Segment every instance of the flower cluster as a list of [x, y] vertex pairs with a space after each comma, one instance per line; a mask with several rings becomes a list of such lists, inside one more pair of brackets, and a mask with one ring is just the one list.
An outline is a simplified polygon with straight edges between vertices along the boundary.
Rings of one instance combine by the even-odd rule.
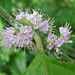
[[4, 29], [1, 35], [2, 41], [1, 42], [5, 49], [9, 50], [9, 48], [10, 50], [13, 45], [16, 47], [22, 48], [25, 47], [32, 47], [32, 41], [31, 41], [33, 37], [34, 32], [32, 31], [32, 27], [30, 26], [21, 26], [20, 31], [19, 32], [15, 34], [15, 32], [13, 28], [12, 27], [8, 28], [5, 30]]
[[47, 47], [50, 51], [54, 46], [55, 42], [57, 38], [57, 36], [51, 33], [50, 34], [49, 32], [47, 41], [48, 43]]
[[7, 50], [11, 49], [12, 43], [14, 39], [13, 40], [13, 35], [15, 32], [13, 28], [11, 27], [9, 28], [5, 28], [8, 30], [3, 30], [2, 35], [1, 33], [1, 37], [2, 41], [1, 42], [4, 47], [4, 49], [8, 49]]
[[60, 52], [59, 46], [60, 48], [62, 44], [65, 43], [72, 43], [72, 40], [69, 40], [71, 32], [70, 31], [71, 27], [68, 27], [70, 26], [66, 24], [65, 27], [60, 27], [59, 29], [60, 33], [60, 37], [58, 38], [55, 34], [51, 33], [53, 32], [52, 29], [53, 31], [52, 27], [54, 26], [52, 26], [54, 21], [49, 19], [45, 20], [47, 19], [43, 19], [43, 15], [38, 13], [38, 12], [33, 10], [33, 13], [31, 13], [25, 12], [25, 13], [22, 11], [21, 10], [19, 15], [18, 13], [16, 16], [16, 21], [17, 21], [15, 25], [17, 26], [19, 22], [20, 23], [20, 27], [18, 27], [18, 31], [17, 33], [13, 27], [8, 28], [7, 27], [5, 31], [4, 29], [1, 35], [2, 42], [1, 40], [1, 42], [5, 49], [9, 49], [7, 50], [11, 49], [12, 46], [19, 47], [19, 48], [28, 47], [33, 47], [31, 46], [35, 44], [32, 42], [33, 38], [34, 32], [36, 29], [40, 29], [38, 30], [41, 31], [45, 33], [50, 33], [48, 34], [47, 43], [48, 43], [47, 48], [50, 50], [54, 49], [53, 48], [55, 49], [57, 53], [61, 53]]
[[72, 27], [69, 27], [66, 23], [65, 27], [60, 27], [59, 30], [61, 35], [58, 39], [57, 36], [51, 33], [48, 34], [48, 36], [47, 43], [48, 43], [47, 47], [50, 51], [53, 47], [55, 48], [57, 53], [59, 53], [60, 52], [59, 47], [62, 47], [60, 46], [64, 43], [72, 43], [72, 40], [69, 40], [71, 32], [70, 33], [70, 28]]
[[23, 26], [20, 28], [20, 32], [17, 34], [19, 42], [18, 46], [21, 47], [32, 47], [32, 40], [31, 42], [34, 32], [32, 31], [32, 27], [30, 26]]
[[59, 30], [61, 35], [58, 39], [55, 44], [56, 46], [61, 47], [62, 44], [65, 43], [72, 43], [72, 40], [69, 40], [71, 32], [70, 31], [71, 26], [69, 29], [69, 27], [66, 23], [65, 27], [60, 27]]
[[[20, 14], [19, 13], [16, 17], [16, 20], [20, 20], [24, 19], [28, 22], [32, 23], [34, 29], [40, 29], [38, 30], [45, 32], [43, 33], [47, 33], [48, 32], [50, 27], [49, 24], [49, 18], [48, 20], [43, 20], [42, 15], [35, 11], [32, 12], [34, 13], [29, 14], [27, 11], [24, 15], [24, 12], [21, 11]], [[50, 25], [53, 25], [52, 24], [54, 22], [50, 22], [51, 24]]]
[[20, 14], [16, 16], [16, 20], [22, 20], [25, 16], [24, 12], [21, 12]]

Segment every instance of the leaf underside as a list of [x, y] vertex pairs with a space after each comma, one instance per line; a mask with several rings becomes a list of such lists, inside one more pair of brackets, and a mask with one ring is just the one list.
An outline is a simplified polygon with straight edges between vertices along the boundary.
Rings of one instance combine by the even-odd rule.
[[[42, 55], [43, 55], [44, 60], [47, 71], [48, 75], [75, 75], [75, 64], [67, 63], [60, 62], [56, 60], [54, 60], [50, 58], [43, 53]], [[40, 52], [38, 51], [36, 56], [31, 64], [26, 70], [23, 74], [24, 75], [47, 75], [45, 70], [44, 66]]]

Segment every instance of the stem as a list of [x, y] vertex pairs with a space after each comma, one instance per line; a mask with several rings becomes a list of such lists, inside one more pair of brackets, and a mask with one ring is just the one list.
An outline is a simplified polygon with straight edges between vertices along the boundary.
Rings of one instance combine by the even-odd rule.
[[0, 14], [8, 23], [16, 28], [16, 27], [20, 27], [20, 23], [19, 23], [16, 21], [15, 20], [5, 9], [0, 6]]
[[13, 17], [4, 9], [0, 6], [0, 14], [3, 18], [9, 22], [9, 24], [13, 25], [15, 21]]
[[75, 63], [75, 60], [74, 60], [66, 55], [63, 54], [60, 56], [62, 61], [73, 63]]
[[41, 39], [37, 33], [34, 34], [34, 39], [36, 43], [38, 50], [41, 50], [43, 53], [44, 51]]
[[39, 50], [41, 55], [42, 61], [43, 64], [45, 69], [46, 75], [48, 75], [47, 69], [45, 63], [43, 55], [44, 51], [41, 39], [37, 33], [35, 33], [34, 36], [35, 41], [38, 49]]

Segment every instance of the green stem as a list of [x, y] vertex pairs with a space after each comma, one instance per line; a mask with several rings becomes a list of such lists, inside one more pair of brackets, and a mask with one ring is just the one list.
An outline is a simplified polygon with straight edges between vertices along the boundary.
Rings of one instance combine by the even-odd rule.
[[15, 21], [13, 17], [4, 9], [0, 6], [0, 14], [4, 19], [8, 21], [9, 24], [13, 25]]
[[20, 23], [19, 23], [16, 21], [15, 20], [5, 9], [0, 6], [0, 14], [8, 23], [16, 28], [16, 27], [20, 27]]
[[75, 60], [74, 60], [66, 55], [62, 54], [63, 55], [60, 55], [61, 60], [66, 62], [75, 63]]
[[45, 63], [43, 55], [44, 51], [41, 39], [37, 33], [34, 34], [34, 39], [36, 43], [37, 47], [40, 52], [42, 60], [42, 62], [44, 66], [46, 74], [47, 75], [48, 75], [47, 69]]
[[41, 50], [43, 53], [44, 51], [41, 39], [37, 33], [34, 34], [34, 39], [36, 43], [38, 50]]

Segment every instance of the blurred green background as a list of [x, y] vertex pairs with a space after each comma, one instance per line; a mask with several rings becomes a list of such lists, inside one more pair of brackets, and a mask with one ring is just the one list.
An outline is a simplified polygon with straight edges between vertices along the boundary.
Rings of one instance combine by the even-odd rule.
[[[70, 23], [70, 24], [72, 27], [72, 34], [75, 35], [75, 0], [0, 0], [0, 4], [5, 10], [6, 8], [6, 11], [12, 15], [12, 13], [18, 8], [28, 9], [26, 8], [34, 9], [38, 9], [40, 8], [44, 14], [48, 14], [49, 17], [54, 18], [55, 22], [54, 21], [54, 25], [56, 25], [56, 28], [53, 29], [57, 31], [55, 32], [58, 36], [59, 34], [58, 30], [60, 26], [63, 26], [66, 22]], [[31, 62], [33, 59], [35, 55], [34, 56], [33, 52], [26, 51], [26, 53], [22, 52], [24, 51], [15, 52], [13, 51], [14, 49], [10, 51], [8, 51], [8, 55], [6, 52], [5, 54], [3, 50], [2, 52], [2, 48], [0, 48], [0, 75], [21, 75], [21, 73], [23, 73], [27, 67]], [[72, 44], [64, 44], [61, 48], [62, 52], [67, 55], [73, 59], [75, 59], [75, 37], [70, 38], [74, 41], [73, 42]], [[2, 27], [2, 25], [5, 26], [7, 26], [8, 23], [0, 16], [0, 27]], [[45, 42], [44, 39], [45, 39], [44, 37], [42, 41]]]

